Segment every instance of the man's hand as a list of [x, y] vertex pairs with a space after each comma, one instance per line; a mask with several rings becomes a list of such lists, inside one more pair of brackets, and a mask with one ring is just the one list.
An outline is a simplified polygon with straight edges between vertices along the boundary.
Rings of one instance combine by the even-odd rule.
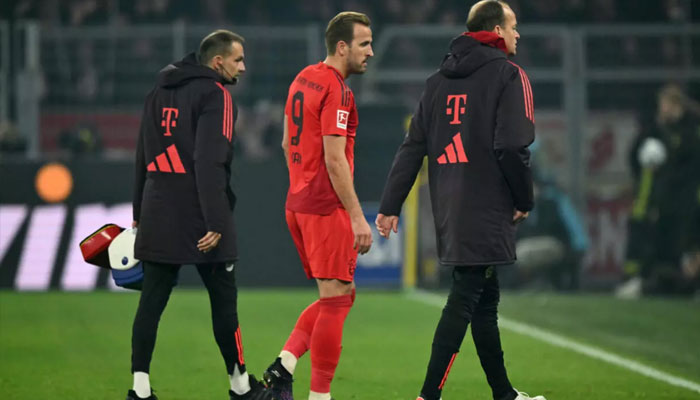
[[197, 244], [197, 248], [201, 251], [205, 253], [211, 250], [217, 246], [221, 238], [221, 234], [216, 232], [209, 231], [199, 240]]
[[523, 212], [516, 209], [515, 211], [514, 209], [513, 222], [515, 224], [517, 224], [523, 221], [529, 216], [529, 212]]
[[368, 252], [372, 244], [372, 236], [371, 229], [364, 216], [360, 216], [362, 217], [351, 218], [351, 224], [354, 236], [354, 241], [353, 248], [360, 254], [364, 254]]
[[377, 216], [375, 223], [378, 231], [380, 235], [388, 239], [392, 230], [395, 233], [397, 233], [399, 217], [397, 216], [386, 216], [380, 213]]

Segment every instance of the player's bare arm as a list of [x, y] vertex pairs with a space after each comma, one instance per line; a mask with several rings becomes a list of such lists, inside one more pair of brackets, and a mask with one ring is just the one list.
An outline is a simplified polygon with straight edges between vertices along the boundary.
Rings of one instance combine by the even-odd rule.
[[329, 135], [323, 137], [324, 156], [325, 162], [333, 188], [350, 217], [353, 231], [355, 237], [354, 248], [361, 254], [367, 253], [370, 249], [372, 242], [372, 236], [370, 227], [365, 218], [353, 185], [351, 174], [350, 167], [345, 154], [346, 142], [346, 137]]

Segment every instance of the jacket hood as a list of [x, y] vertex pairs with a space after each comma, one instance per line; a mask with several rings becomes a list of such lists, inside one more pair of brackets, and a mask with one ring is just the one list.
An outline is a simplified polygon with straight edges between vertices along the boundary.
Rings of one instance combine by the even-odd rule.
[[206, 66], [200, 65], [194, 52], [190, 53], [180, 61], [168, 65], [161, 70], [157, 76], [157, 86], [169, 88], [182, 86], [194, 79], [212, 79], [223, 84], [227, 84], [221, 76], [217, 72]]
[[460, 78], [469, 76], [483, 65], [491, 61], [498, 59], [506, 58], [507, 51], [504, 39], [492, 32], [480, 31], [478, 32], [466, 32], [459, 36], [453, 39], [450, 45], [450, 51], [444, 58], [440, 67], [440, 73], [449, 78]]

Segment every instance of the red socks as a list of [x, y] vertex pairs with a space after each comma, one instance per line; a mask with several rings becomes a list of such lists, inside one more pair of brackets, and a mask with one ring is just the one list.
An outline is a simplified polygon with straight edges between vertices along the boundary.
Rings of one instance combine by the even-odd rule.
[[[282, 350], [290, 351], [298, 360], [310, 349], [311, 335], [320, 310], [320, 300], [317, 300], [306, 308], [299, 317], [296, 324]], [[350, 295], [352, 303], [354, 303], [356, 295], [356, 291], [354, 287]]]
[[311, 304], [302, 312], [283, 349], [291, 353], [298, 359], [311, 349], [312, 376], [311, 381], [311, 391], [319, 393], [329, 393], [332, 379], [340, 357], [344, 322], [355, 300], [356, 292], [354, 288], [350, 295], [339, 296], [320, 299]]
[[311, 386], [311, 391], [319, 393], [329, 393], [331, 384], [340, 356], [342, 339], [343, 325], [353, 303], [353, 295], [344, 295], [327, 298], [323, 298], [318, 301], [320, 309], [311, 336], [311, 363], [312, 367]]
[[320, 300], [317, 300], [307, 307], [301, 314], [298, 319], [296, 324], [282, 350], [290, 351], [298, 359], [309, 350], [310, 346], [312, 332], [320, 310]]

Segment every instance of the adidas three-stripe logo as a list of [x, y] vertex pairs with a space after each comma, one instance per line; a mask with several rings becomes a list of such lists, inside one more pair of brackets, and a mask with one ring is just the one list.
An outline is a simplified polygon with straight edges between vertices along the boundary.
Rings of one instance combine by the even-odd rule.
[[449, 164], [464, 163], [468, 163], [469, 161], [465, 153], [463, 143], [461, 137], [461, 133], [457, 133], [452, 139], [452, 143], [445, 147], [445, 152], [436, 159], [439, 164]]
[[530, 120], [534, 124], [535, 121], [534, 116], [534, 110], [532, 90], [530, 82], [528, 77], [524, 70], [516, 64], [510, 61], [507, 61], [511, 64], [518, 68], [519, 73], [524, 97], [524, 105], [526, 118]]
[[154, 172], [158, 171], [166, 173], [186, 173], [186, 172], [182, 163], [175, 145], [173, 144], [166, 148], [167, 155], [164, 153], [159, 154], [156, 158], [155, 162], [152, 162], [147, 165], [147, 171]]
[[233, 108], [231, 96], [230, 92], [220, 83], [216, 81], [216, 85], [222, 90], [223, 94], [224, 104], [224, 110], [222, 126], [222, 133], [225, 138], [231, 143], [232, 138], [233, 128], [234, 123], [233, 118]]

